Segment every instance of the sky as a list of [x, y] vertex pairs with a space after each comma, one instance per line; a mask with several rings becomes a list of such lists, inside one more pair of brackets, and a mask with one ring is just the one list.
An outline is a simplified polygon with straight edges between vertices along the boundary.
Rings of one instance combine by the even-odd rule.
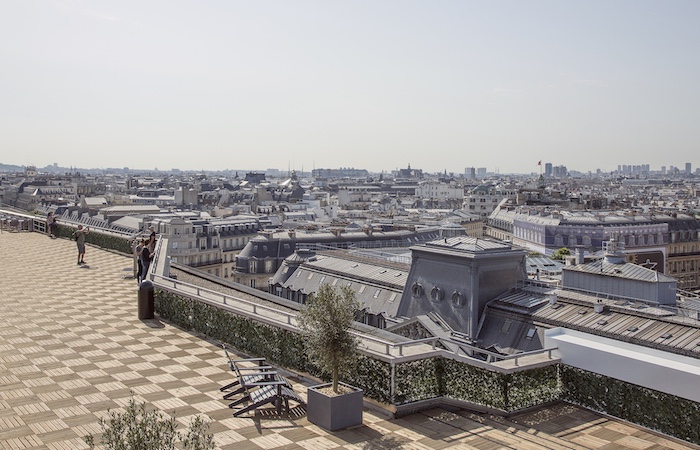
[[622, 164], [683, 167], [687, 161], [700, 168], [700, 3], [696, 0], [477, 1], [467, 0], [205, 0], [89, 0], [0, 0], [0, 163], [43, 167], [55, 163], [63, 167], [180, 170], [358, 168], [379, 172], [410, 166], [429, 172], [463, 173], [466, 167], [483, 167], [501, 174], [539, 172], [538, 160], [580, 171], [613, 170]]

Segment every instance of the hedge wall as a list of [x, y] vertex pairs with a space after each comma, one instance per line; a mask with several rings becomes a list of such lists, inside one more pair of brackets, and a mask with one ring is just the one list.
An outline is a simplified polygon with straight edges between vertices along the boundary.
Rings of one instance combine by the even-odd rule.
[[[129, 238], [107, 234], [96, 231], [92, 231], [86, 235], [86, 243], [92, 244], [102, 248], [114, 250], [128, 254], [132, 253]], [[70, 239], [76, 228], [61, 224], [57, 224], [54, 235], [60, 237]]]
[[561, 373], [563, 388], [561, 399], [566, 401], [629, 421], [696, 444], [700, 444], [700, 404], [695, 402], [657, 391], [569, 366], [562, 366]]

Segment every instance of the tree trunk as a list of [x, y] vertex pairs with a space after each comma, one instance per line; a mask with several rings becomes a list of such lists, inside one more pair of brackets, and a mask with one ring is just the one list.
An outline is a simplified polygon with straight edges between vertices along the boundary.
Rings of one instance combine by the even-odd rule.
[[332, 386], [333, 392], [338, 393], [338, 367], [334, 366], [332, 370]]

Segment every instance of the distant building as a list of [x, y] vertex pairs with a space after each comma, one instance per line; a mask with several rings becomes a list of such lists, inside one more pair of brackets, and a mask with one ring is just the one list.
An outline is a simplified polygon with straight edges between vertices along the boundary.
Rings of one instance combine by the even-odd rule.
[[255, 184], [259, 184], [266, 181], [266, 177], [265, 173], [255, 172], [247, 172], [245, 177], [245, 181]]
[[463, 202], [462, 208], [473, 214], [477, 214], [485, 219], [493, 212], [501, 201], [507, 198], [514, 199], [518, 193], [516, 189], [509, 189], [497, 186], [486, 184], [481, 184], [465, 194]]
[[552, 163], [545, 163], [544, 174], [545, 177], [552, 177], [553, 171], [553, 167]]
[[350, 178], [354, 179], [365, 178], [369, 177], [369, 172], [365, 169], [343, 168], [337, 169], [312, 169], [312, 177], [315, 178]]
[[423, 171], [420, 169], [411, 169], [410, 163], [406, 169], [399, 169], [397, 173], [397, 178], [408, 179], [423, 179]]

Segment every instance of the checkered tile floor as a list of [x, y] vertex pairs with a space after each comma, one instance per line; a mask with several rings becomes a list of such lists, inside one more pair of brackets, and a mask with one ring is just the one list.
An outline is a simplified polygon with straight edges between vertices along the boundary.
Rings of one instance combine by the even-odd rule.
[[[672, 439], [568, 405], [558, 405], [506, 420], [496, 417], [435, 409], [390, 421], [366, 409], [362, 426], [330, 434], [307, 422], [303, 409], [297, 407], [290, 416], [278, 416], [268, 409], [234, 419], [218, 388], [232, 380], [223, 354], [215, 344], [158, 320], [144, 321], [137, 320], [137, 284], [124, 276], [131, 273], [130, 258], [88, 246], [86, 267], [77, 266], [75, 242], [51, 239], [38, 233], [4, 233], [0, 234], [1, 275], [0, 280], [0, 449], [74, 449], [87, 448], [81, 436], [99, 433], [98, 421], [109, 410], [125, 407], [133, 391], [137, 399], [176, 417], [184, 429], [194, 415], [208, 416], [217, 446], [222, 449], [419, 449], [465, 449], [530, 448], [573, 449], [594, 448], [617, 449], [668, 449], [695, 448]], [[296, 382], [295, 389], [305, 398], [305, 385]]]

